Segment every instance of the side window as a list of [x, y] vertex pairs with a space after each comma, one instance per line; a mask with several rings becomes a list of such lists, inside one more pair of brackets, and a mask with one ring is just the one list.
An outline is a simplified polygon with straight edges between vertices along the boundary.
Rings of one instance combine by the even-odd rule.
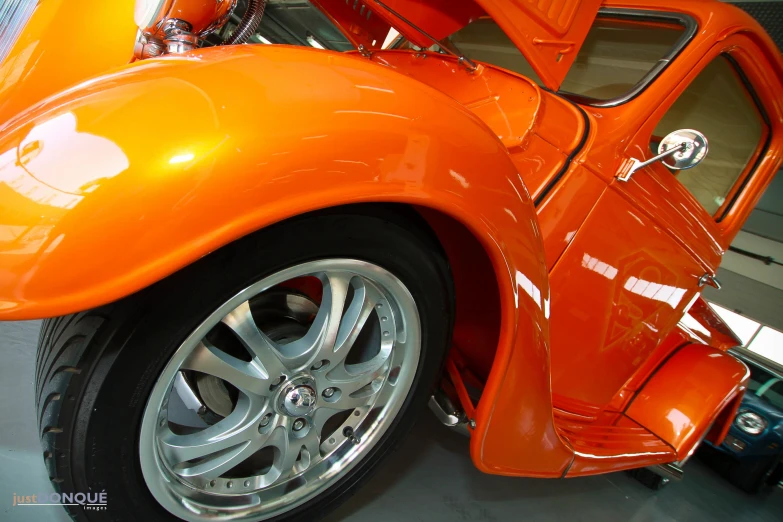
[[657, 152], [657, 142], [671, 132], [681, 129], [694, 129], [703, 133], [709, 141], [709, 151], [705, 159], [693, 169], [672, 172], [711, 216], [715, 215], [723, 205], [733, 188], [756, 154], [766, 130], [763, 118], [733, 65], [726, 57], [720, 56], [705, 67], [666, 113], [656, 127], [651, 145], [653, 151]]

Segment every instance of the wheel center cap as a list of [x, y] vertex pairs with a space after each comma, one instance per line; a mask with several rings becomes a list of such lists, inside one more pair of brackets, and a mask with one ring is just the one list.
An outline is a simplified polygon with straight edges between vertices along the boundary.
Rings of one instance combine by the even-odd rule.
[[297, 417], [305, 415], [313, 409], [317, 400], [317, 396], [315, 391], [312, 387], [305, 385], [299, 385], [286, 390], [283, 399], [283, 409], [288, 415]]

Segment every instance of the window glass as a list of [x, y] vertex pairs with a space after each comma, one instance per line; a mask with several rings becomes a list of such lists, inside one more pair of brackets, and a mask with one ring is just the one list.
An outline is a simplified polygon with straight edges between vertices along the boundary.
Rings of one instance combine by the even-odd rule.
[[761, 397], [776, 407], [783, 409], [783, 381], [776, 379], [770, 383], [771, 385], [762, 393]]
[[746, 365], [750, 371], [750, 378], [748, 384], [748, 390], [754, 392], [760, 388], [765, 383], [774, 377], [773, 375], [762, 368], [750, 363], [746, 363]]
[[717, 212], [756, 151], [763, 135], [765, 126], [756, 106], [730, 62], [721, 56], [711, 62], [691, 83], [664, 116], [656, 127], [652, 141], [653, 152], [657, 152], [657, 142], [671, 132], [681, 129], [694, 129], [703, 133], [709, 141], [709, 151], [705, 159], [698, 165], [691, 169], [674, 172], [678, 179], [712, 216]]
[[676, 25], [620, 21], [597, 18], [564, 81], [560, 90], [599, 100], [607, 100], [621, 96], [630, 91], [663, 58], [672, 50], [684, 31], [684, 27]]

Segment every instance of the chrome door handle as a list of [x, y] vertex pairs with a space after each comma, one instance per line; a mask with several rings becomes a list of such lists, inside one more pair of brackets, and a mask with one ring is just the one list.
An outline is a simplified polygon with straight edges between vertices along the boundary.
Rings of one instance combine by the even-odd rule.
[[706, 273], [700, 277], [698, 281], [698, 285], [700, 288], [708, 285], [713, 287], [719, 291], [722, 287], [722, 286], [718, 278], [711, 274]]

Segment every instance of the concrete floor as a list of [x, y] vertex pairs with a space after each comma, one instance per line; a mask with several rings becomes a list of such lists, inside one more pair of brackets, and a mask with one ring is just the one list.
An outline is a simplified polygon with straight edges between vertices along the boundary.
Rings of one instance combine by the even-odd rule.
[[[732, 486], [696, 458], [688, 464], [685, 479], [657, 493], [647, 489], [623, 473], [567, 480], [518, 479], [485, 475], [475, 470], [468, 456], [468, 440], [439, 426], [429, 415], [419, 422], [403, 445], [357, 494], [328, 518], [328, 522], [347, 521], [499, 521], [504, 520], [635, 521], [783, 521], [783, 491], [779, 488], [757, 496], [749, 496]], [[70, 520], [59, 507], [12, 507], [12, 494], [28, 495], [51, 490], [42, 460], [36, 431], [33, 391], [33, 365], [39, 322], [0, 323], [0, 349], [4, 358], [0, 372], [0, 521], [40, 521], [65, 522]]]

